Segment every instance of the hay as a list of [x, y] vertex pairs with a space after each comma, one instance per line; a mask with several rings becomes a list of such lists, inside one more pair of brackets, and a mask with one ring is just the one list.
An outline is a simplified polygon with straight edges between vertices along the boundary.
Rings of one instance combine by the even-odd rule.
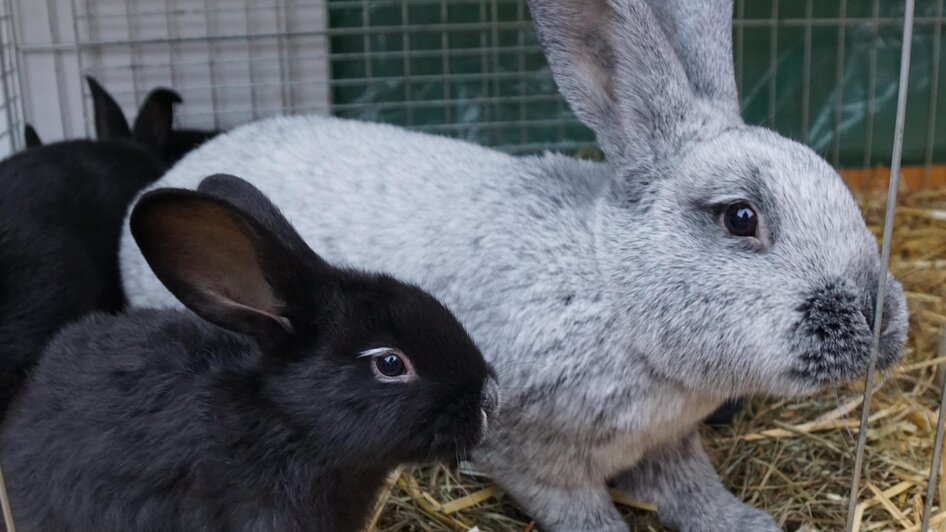
[[[903, 283], [911, 311], [910, 337], [903, 362], [896, 371], [880, 376], [874, 395], [857, 516], [856, 530], [918, 530], [930, 464], [939, 402], [937, 372], [946, 359], [939, 346], [946, 322], [946, 187], [933, 190], [900, 193], [890, 269]], [[769, 511], [788, 530], [839, 530], [845, 525], [856, 437], [860, 415], [862, 384], [858, 384], [799, 400], [754, 400], [732, 428], [704, 429], [705, 444], [727, 486], [750, 505]], [[403, 470], [386, 497], [376, 531], [441, 531], [477, 529], [484, 531], [533, 531], [536, 525], [486, 478], [471, 472], [438, 466]], [[613, 494], [635, 530], [662, 530], [647, 505]], [[878, 237], [882, 231], [884, 199], [881, 185], [876, 192], [862, 193], [860, 200], [869, 226]], [[946, 531], [946, 475], [940, 474], [934, 503], [932, 525]]]

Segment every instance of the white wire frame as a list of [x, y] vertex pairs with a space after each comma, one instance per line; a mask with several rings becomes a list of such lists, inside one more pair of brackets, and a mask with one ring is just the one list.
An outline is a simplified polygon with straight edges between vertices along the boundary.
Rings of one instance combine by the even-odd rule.
[[[550, 148], [578, 152], [591, 143], [590, 133], [577, 122], [555, 89], [549, 70], [531, 61], [542, 53], [533, 35], [524, 0], [266, 0], [259, 2], [232, 0], [157, 0], [74, 0], [76, 43], [57, 45], [79, 49], [82, 72], [107, 78], [119, 78], [114, 93], [130, 113], [151, 87], [150, 79], [163, 79], [186, 97], [179, 116], [184, 124], [223, 127], [274, 114], [308, 112], [336, 114], [387, 122], [394, 114], [406, 127], [465, 138], [517, 153]], [[780, 80], [799, 75], [802, 81], [799, 140], [806, 141], [815, 119], [812, 114], [812, 34], [826, 28], [837, 28], [835, 80], [842, 85], [848, 56], [845, 43], [851, 29], [873, 28], [874, 45], [870, 48], [862, 167], [868, 168], [877, 162], [874, 151], [877, 74], [877, 36], [882, 30], [899, 27], [904, 17], [883, 16], [877, 0], [871, 14], [848, 14], [844, 0], [836, 17], [812, 17], [816, 0], [771, 0], [770, 18], [745, 18], [745, 0], [740, 0], [735, 22], [737, 58], [743, 59], [746, 31], [769, 31], [770, 55], [767, 89], [769, 116], [766, 124], [776, 128], [789, 117], [777, 116]], [[943, 19], [942, 11], [915, 18], [915, 25], [935, 30], [933, 83], [925, 162], [932, 165], [935, 153], [939, 39]], [[358, 26], [314, 25], [289, 25], [294, 9], [334, 12], [360, 8], [362, 21]], [[844, 92], [838, 90], [828, 144], [816, 148], [837, 166], [841, 163], [845, 116]], [[782, 35], [798, 28], [804, 31], [802, 72], [782, 72], [779, 68]], [[226, 73], [240, 67], [255, 71], [279, 65], [279, 73], [236, 80]], [[257, 29], [244, 22], [278, 12], [281, 24]], [[362, 42], [360, 51], [333, 50], [329, 43], [339, 37]], [[450, 13], [459, 6], [480, 10], [478, 19], [455, 21]], [[334, 65], [362, 63], [361, 75], [338, 76]], [[320, 75], [302, 73], [291, 65], [297, 61], [324, 65]], [[413, 9], [439, 9], [439, 19], [412, 21]], [[387, 8], [402, 13], [396, 22], [372, 20], [373, 14]], [[204, 31], [173, 30], [183, 20], [204, 20]], [[247, 56], [221, 57], [219, 52], [249, 42]], [[213, 57], [186, 58], [180, 51], [203, 45]], [[798, 17], [779, 17], [780, 5], [803, 4]], [[439, 71], [424, 73], [413, 66], [422, 59], [440, 63]], [[320, 40], [325, 45], [317, 49], [298, 50], [298, 41], [306, 39]], [[450, 40], [459, 33], [477, 37], [465, 46], [453, 45]], [[380, 62], [402, 65], [394, 75], [373, 67]], [[164, 60], [146, 59], [148, 51], [167, 46]], [[439, 48], [426, 49], [417, 42], [427, 37], [440, 41]], [[127, 61], [103, 61], [103, 57], [122, 49]], [[252, 52], [253, 43], [276, 42], [267, 52]], [[736, 65], [741, 92], [747, 90], [741, 61]], [[453, 65], [478, 60], [475, 70], [464, 72]], [[167, 33], [142, 31], [147, 25], [166, 25]], [[215, 20], [244, 20], [241, 24], [213, 27]], [[433, 97], [417, 89], [439, 85], [441, 92]], [[227, 102], [227, 95], [243, 91], [241, 103]], [[210, 73], [197, 80], [190, 72], [206, 67]], [[340, 101], [336, 96], [347, 90], [359, 97]], [[378, 36], [386, 36], [387, 48], [372, 43]], [[462, 87], [480, 86], [475, 94], [462, 94]], [[396, 95], [380, 97], [394, 86], [403, 87]], [[320, 98], [300, 101], [301, 95], [320, 93]], [[271, 92], [279, 93], [280, 98], [261, 97]]]
[[[329, 76], [326, 43], [324, 0], [213, 1], [209, 0], [72, 0], [75, 42], [57, 45], [77, 51], [80, 72], [97, 78], [131, 116], [149, 91], [158, 86], [169, 86], [181, 94], [185, 102], [175, 118], [181, 125], [209, 128], [226, 128], [274, 114], [307, 112], [328, 113]], [[92, 133], [93, 123], [87, 89], [83, 87], [86, 132]]]
[[20, 102], [18, 71], [12, 8], [8, 0], [3, 0], [0, 4], [0, 99], [0, 154], [8, 154], [15, 150], [21, 143], [21, 136], [22, 114]]
[[[21, 109], [18, 90], [19, 85], [16, 58], [15, 41], [12, 9], [9, 0], [0, 0], [0, 96], [2, 100], [0, 104], [0, 153], [5, 155], [12, 152], [22, 143], [18, 135], [22, 122]], [[4, 526], [7, 532], [15, 532], [15, 528], [12, 511], [2, 470], [0, 470], [0, 512]]]
[[[902, 153], [914, 23], [915, 0], [905, 0], [905, 15], [903, 21], [903, 37], [902, 41], [893, 151], [890, 172], [881, 251], [881, 270], [879, 278], [873, 325], [873, 338], [866, 378], [862, 411], [855, 454], [855, 460], [849, 499], [847, 522], [847, 532], [853, 532], [855, 525], [855, 518], [873, 394], [874, 374], [880, 338], [883, 332], [883, 319], [891, 245], [902, 158]], [[928, 531], [932, 499], [932, 493], [928, 492], [921, 523], [921, 531]], [[936, 437], [939, 447], [934, 449], [933, 466], [938, 464], [941, 451], [943, 425], [939, 424]], [[936, 474], [931, 472], [929, 483], [931, 487]], [[943, 396], [939, 399], [942, 405]]]

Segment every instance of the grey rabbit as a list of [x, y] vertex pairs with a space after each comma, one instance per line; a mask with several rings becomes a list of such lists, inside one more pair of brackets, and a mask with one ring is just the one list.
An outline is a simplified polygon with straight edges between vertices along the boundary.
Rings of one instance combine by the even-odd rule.
[[460, 458], [482, 438], [498, 408], [498, 388], [492, 372], [468, 334], [446, 307], [424, 291], [388, 276], [332, 267], [311, 250], [272, 203], [249, 184], [230, 175], [204, 179], [197, 192], [167, 188], [145, 194], [131, 213], [132, 232], [156, 274], [189, 310], [132, 310], [119, 316], [94, 315], [64, 329], [51, 343], [0, 432], [0, 457], [19, 531], [150, 531], [359, 531], [387, 474], [399, 463]]
[[[889, 275], [882, 279], [876, 242], [841, 177], [809, 148], [741, 120], [733, 72], [731, 0], [531, 0], [529, 6], [556, 82], [577, 116], [594, 130], [607, 158], [599, 164], [554, 154], [517, 157], [463, 142], [388, 126], [315, 116], [274, 118], [242, 126], [199, 147], [168, 172], [159, 185], [192, 188], [210, 171], [237, 171], [281, 204], [307, 242], [322, 249], [327, 258], [366, 268], [384, 268], [444, 299], [467, 327], [504, 384], [504, 411], [473, 457], [547, 532], [628, 531], [628, 526], [609, 498], [608, 485], [656, 505], [663, 524], [682, 530], [778, 530], [772, 516], [745, 504], [725, 488], [703, 449], [698, 423], [727, 400], [756, 395], [799, 396], [862, 377], [869, 359], [877, 287], [887, 283], [877, 367], [890, 368], [898, 359], [906, 337], [908, 312], [901, 286]], [[176, 305], [149, 270], [126, 230], [121, 249], [123, 285], [135, 305]]]

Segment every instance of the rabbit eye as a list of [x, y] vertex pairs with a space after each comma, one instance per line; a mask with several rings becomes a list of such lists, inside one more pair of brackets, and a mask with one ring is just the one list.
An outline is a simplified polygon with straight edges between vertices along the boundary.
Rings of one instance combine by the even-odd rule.
[[380, 373], [388, 377], [396, 377], [402, 375], [406, 372], [406, 367], [400, 357], [392, 353], [375, 358], [374, 363]]
[[736, 236], [747, 237], [753, 237], [757, 236], [758, 222], [758, 216], [752, 206], [746, 202], [737, 202], [728, 206], [723, 215], [723, 221], [727, 230], [732, 234]]
[[410, 360], [399, 350], [386, 347], [369, 350], [362, 352], [359, 357], [370, 358], [370, 363], [374, 374], [377, 379], [382, 382], [409, 382], [416, 379], [417, 375]]

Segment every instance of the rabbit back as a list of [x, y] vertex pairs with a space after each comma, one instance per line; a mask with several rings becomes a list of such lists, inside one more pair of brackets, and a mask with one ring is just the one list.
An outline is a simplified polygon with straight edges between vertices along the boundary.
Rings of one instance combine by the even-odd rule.
[[[317, 116], [278, 117], [245, 125], [214, 139], [192, 152], [150, 188], [169, 186], [193, 189], [207, 172], [234, 170], [278, 203], [306, 241], [328, 260], [359, 267], [391, 272], [443, 298], [454, 310], [477, 299], [463, 294], [468, 284], [455, 282], [467, 275], [473, 278], [484, 274], [478, 265], [464, 259], [471, 253], [509, 269], [511, 285], [521, 283], [518, 275], [531, 275], [518, 256], [522, 253], [538, 255], [547, 251], [546, 235], [556, 240], [551, 246], [585, 243], [563, 241], [555, 234], [563, 221], [553, 219], [559, 211], [593, 209], [592, 201], [609, 180], [607, 165], [554, 155], [520, 158], [457, 140], [413, 132], [391, 126]], [[123, 286], [132, 305], [181, 306], [149, 270], [125, 223], [121, 247]], [[532, 241], [523, 240], [520, 230], [535, 235]]]

